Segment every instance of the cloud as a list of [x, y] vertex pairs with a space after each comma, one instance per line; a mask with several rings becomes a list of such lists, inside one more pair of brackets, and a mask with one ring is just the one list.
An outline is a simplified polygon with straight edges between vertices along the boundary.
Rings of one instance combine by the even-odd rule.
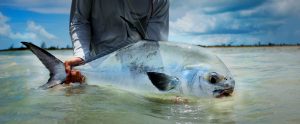
[[244, 19], [240, 19], [234, 18], [232, 14], [228, 13], [224, 13], [220, 14], [212, 15], [199, 14], [192, 11], [190, 11], [180, 18], [177, 19], [170, 22], [170, 27], [171, 33], [183, 33], [193, 35], [197, 35], [218, 34], [248, 34], [261, 33], [265, 33], [271, 30], [273, 30], [285, 23], [281, 20], [267, 20], [266, 22], [260, 23], [255, 23], [261, 21], [257, 19], [250, 19], [248, 20]]
[[247, 0], [243, 1], [237, 0], [221, 0], [215, 1], [205, 0], [201, 1], [195, 0], [187, 0], [183, 1], [171, 0], [170, 13], [170, 39], [175, 40], [187, 38], [186, 39], [194, 43], [204, 44], [227, 43], [244, 43], [269, 42], [280, 43], [283, 41], [289, 43], [295, 43], [299, 42], [300, 37], [299, 33], [300, 27], [298, 23], [300, 20], [300, 7], [300, 1], [294, 0]]
[[33, 21], [28, 21], [27, 25], [26, 32], [23, 33], [17, 32], [12, 31], [12, 29], [10, 25], [8, 24], [9, 18], [4, 15], [0, 12], [0, 36], [9, 37], [7, 38], [13, 39], [24, 40], [28, 40], [32, 41], [33, 40], [53, 40], [57, 38], [56, 36], [52, 34], [45, 30], [45, 28], [40, 25], [37, 24]]
[[264, 4], [267, 0], [242, 0], [244, 1], [236, 0], [219, 0], [215, 1], [207, 0], [200, 0], [202, 1], [196, 0], [170, 0], [171, 6], [171, 17], [176, 17], [176, 15], [180, 16], [185, 15], [182, 13], [185, 13], [189, 11], [193, 11], [197, 13], [210, 14], [215, 14], [229, 12], [233, 12], [243, 10], [248, 10]]
[[218, 1], [213, 1], [215, 2], [208, 1], [204, 3], [207, 3], [202, 5], [206, 5], [205, 6], [203, 10], [206, 13], [210, 14], [214, 14], [228, 12], [233, 12], [241, 10], [245, 10], [252, 9], [256, 7], [261, 5], [267, 1], [268, 0], [242, 0], [244, 1], [238, 0], [220, 0]]
[[[186, 33], [192, 32], [196, 32], [203, 33], [208, 32], [214, 29], [215, 28], [217, 23], [215, 22], [217, 21], [215, 17], [211, 17], [204, 15], [196, 14], [192, 12], [187, 12], [183, 17], [176, 19], [178, 20], [172, 21], [170, 23], [170, 28], [171, 32]], [[202, 21], [199, 21], [200, 20]]]
[[42, 0], [2, 0], [0, 4], [0, 6], [6, 6], [13, 7], [30, 11], [39, 13], [48, 14], [69, 14], [70, 10], [71, 0], [46, 0], [48, 1]]
[[209, 34], [207, 35], [174, 35], [174, 37], [170, 37], [171, 42], [172, 41], [186, 43], [198, 45], [203, 45], [205, 46], [227, 44], [234, 45], [247, 44], [251, 44], [260, 42], [262, 43], [259, 38], [250, 36], [251, 35], [239, 35], [221, 34]]
[[44, 29], [45, 28], [40, 25], [38, 25], [33, 21], [29, 21], [27, 24], [27, 30], [30, 32], [37, 34], [37, 36], [42, 38], [43, 39], [47, 39], [51, 40], [56, 38], [56, 36], [55, 36], [52, 34], [51, 34]]
[[7, 24], [6, 23], [8, 20], [9, 19], [0, 12], [0, 35], [7, 35], [9, 31], [10, 32], [11, 31], [10, 26]]

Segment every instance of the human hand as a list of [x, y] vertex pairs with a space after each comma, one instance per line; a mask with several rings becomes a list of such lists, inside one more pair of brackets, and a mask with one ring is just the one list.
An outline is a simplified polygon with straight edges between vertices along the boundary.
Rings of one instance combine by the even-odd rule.
[[66, 74], [67, 72], [67, 77], [65, 82], [66, 84], [77, 82], [83, 83], [84, 81], [84, 76], [77, 70], [72, 69], [73, 66], [77, 66], [82, 64], [84, 63], [83, 59], [82, 59], [78, 57], [74, 57], [70, 59], [69, 59], [64, 62], [65, 68]]

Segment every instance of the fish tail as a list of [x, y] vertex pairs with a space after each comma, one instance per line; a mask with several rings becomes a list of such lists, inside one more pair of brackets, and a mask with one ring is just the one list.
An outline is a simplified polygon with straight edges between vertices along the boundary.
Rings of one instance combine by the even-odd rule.
[[39, 59], [43, 64], [49, 71], [50, 73], [50, 77], [47, 82], [47, 83], [41, 86], [40, 87], [40, 88], [45, 89], [51, 88], [55, 86], [55, 85], [62, 84], [65, 80], [67, 75], [66, 75], [64, 63], [60, 60], [58, 59], [54, 56], [45, 50], [31, 43], [27, 42], [20, 42], [23, 44], [33, 52]]

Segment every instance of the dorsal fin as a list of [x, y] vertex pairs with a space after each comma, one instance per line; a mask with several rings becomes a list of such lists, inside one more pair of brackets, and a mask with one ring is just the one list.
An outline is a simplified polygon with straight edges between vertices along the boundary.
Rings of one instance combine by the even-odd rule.
[[151, 81], [153, 85], [161, 91], [168, 91], [173, 89], [176, 88], [176, 87], [180, 82], [178, 78], [176, 77], [167, 75], [163, 73], [155, 72], [147, 72], [148, 77]]
[[64, 63], [51, 54], [45, 50], [31, 43], [27, 42], [20, 42], [23, 44], [33, 52], [39, 59], [43, 64], [49, 71], [50, 73], [50, 77], [47, 83], [41, 86], [41, 88], [45, 89], [50, 88], [58, 84], [64, 83], [62, 82], [65, 81], [66, 77], [65, 68]]

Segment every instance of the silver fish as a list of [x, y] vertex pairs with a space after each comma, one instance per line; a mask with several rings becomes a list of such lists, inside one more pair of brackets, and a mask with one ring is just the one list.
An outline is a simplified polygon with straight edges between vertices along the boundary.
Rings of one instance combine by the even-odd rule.
[[[174, 93], [183, 95], [200, 97], [207, 96], [217, 97], [230, 96], [234, 90], [235, 82], [230, 72], [221, 60], [215, 55], [204, 48], [198, 46], [164, 41], [148, 41], [144, 40], [131, 44], [105, 56], [95, 59], [77, 67], [86, 78], [86, 83], [93, 85], [101, 85], [99, 86], [111, 85], [115, 87], [134, 92], [155, 93]], [[63, 83], [66, 78], [64, 63], [46, 51], [28, 42], [21, 42], [25, 45], [37, 56], [50, 72], [50, 77], [47, 83], [40, 87], [44, 89], [47, 89]]]

